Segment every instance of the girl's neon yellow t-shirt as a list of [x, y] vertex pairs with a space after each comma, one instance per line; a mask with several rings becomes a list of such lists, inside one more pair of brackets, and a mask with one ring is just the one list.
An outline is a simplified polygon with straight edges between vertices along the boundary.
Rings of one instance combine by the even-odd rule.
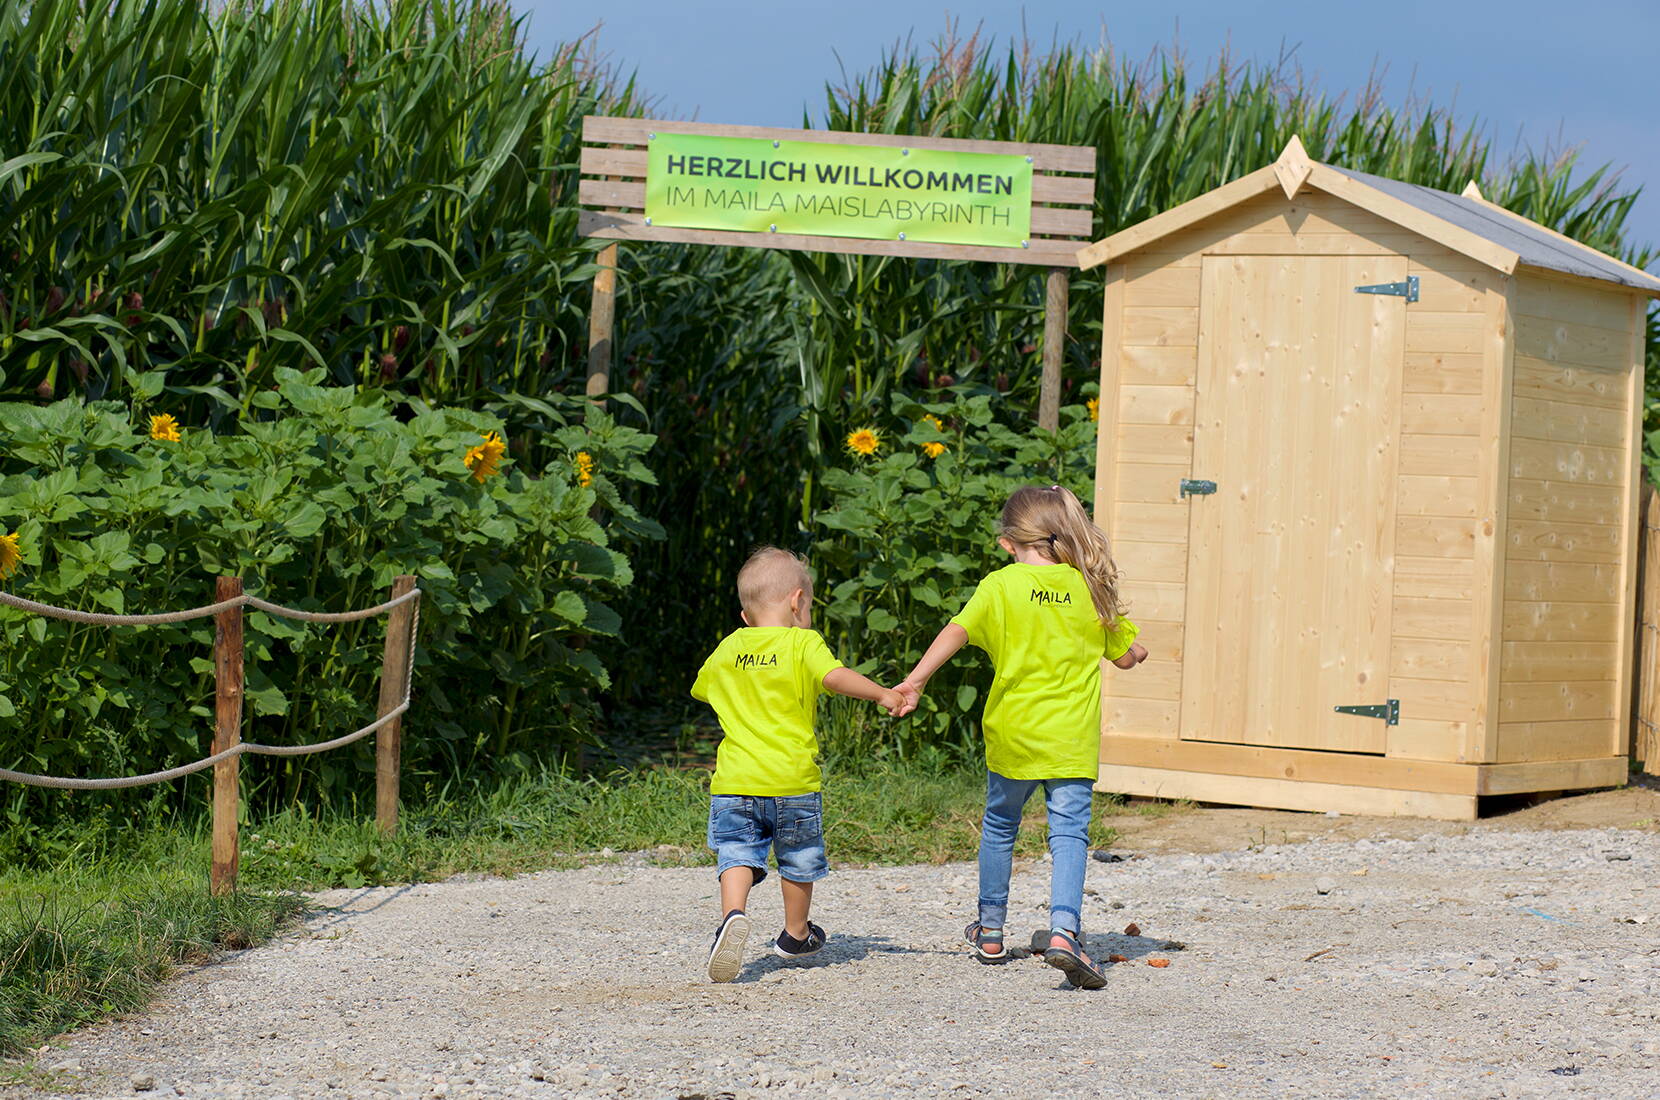
[[994, 664], [994, 678], [982, 718], [988, 769], [1011, 779], [1097, 778], [1101, 729], [1101, 659], [1119, 659], [1135, 640], [1139, 628], [1123, 617], [1109, 631], [1101, 625], [1082, 574], [1069, 564], [1031, 565], [1016, 562], [986, 576], [953, 622], [966, 629], [969, 642], [986, 651]]
[[810, 793], [822, 789], [813, 719], [825, 676], [842, 666], [817, 630], [791, 627], [743, 627], [728, 635], [702, 665], [691, 691], [692, 696], [713, 706], [723, 731], [710, 793], [778, 797]]

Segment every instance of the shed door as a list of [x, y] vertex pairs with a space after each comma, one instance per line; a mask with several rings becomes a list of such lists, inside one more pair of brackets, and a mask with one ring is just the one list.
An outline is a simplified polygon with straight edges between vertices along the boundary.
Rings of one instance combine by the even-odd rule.
[[1382, 754], [1388, 728], [1382, 719], [1333, 713], [1334, 706], [1382, 704], [1389, 697], [1392, 569], [1405, 298], [1355, 293], [1355, 286], [1405, 280], [1406, 259], [1394, 257], [1221, 256], [1203, 258], [1193, 477], [1217, 482], [1215, 495], [1192, 497], [1181, 724], [1186, 739]]

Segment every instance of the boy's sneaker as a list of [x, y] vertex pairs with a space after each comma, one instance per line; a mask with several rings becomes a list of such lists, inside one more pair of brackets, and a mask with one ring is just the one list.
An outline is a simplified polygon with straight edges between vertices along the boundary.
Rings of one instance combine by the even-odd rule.
[[823, 929], [817, 925], [809, 922], [808, 927], [808, 935], [803, 939], [796, 939], [786, 930], [780, 933], [774, 945], [774, 954], [787, 959], [799, 958], [815, 954], [825, 946], [827, 936]]
[[751, 926], [751, 920], [744, 911], [735, 909], [729, 912], [717, 930], [707, 963], [707, 975], [711, 981], [719, 983], [731, 982], [736, 978], [741, 968], [744, 948]]

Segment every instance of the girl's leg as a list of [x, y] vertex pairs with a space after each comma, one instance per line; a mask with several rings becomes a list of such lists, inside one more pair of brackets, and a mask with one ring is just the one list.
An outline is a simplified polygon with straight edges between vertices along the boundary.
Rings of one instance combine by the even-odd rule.
[[1005, 923], [1014, 844], [1020, 823], [1022, 809], [1037, 781], [1013, 780], [988, 770], [987, 794], [979, 857], [980, 896], [978, 921], [984, 928], [1001, 929]]
[[1081, 930], [1081, 910], [1087, 853], [1088, 831], [1092, 808], [1092, 780], [1080, 779], [1045, 780], [1049, 830], [1049, 845], [1052, 856], [1051, 910], [1051, 929], [1065, 929], [1076, 937]]

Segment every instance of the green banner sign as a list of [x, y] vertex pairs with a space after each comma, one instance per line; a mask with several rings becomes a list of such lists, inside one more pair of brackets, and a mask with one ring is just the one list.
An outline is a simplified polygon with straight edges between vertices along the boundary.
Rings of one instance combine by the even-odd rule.
[[1032, 164], [1025, 156], [951, 152], [937, 150], [660, 133], [649, 141], [645, 212], [649, 225], [1021, 248], [1030, 236]]

